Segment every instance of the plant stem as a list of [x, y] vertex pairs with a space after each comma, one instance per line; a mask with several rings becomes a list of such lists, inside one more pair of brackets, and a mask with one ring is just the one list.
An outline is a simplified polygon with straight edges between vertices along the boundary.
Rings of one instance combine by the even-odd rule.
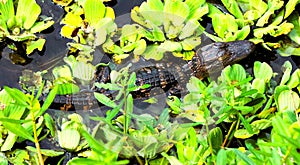
[[31, 113], [32, 121], [33, 129], [35, 144], [39, 160], [39, 164], [42, 165], [44, 165], [44, 161], [42, 156], [40, 147], [39, 142], [37, 135], [36, 126], [34, 113], [32, 111]]
[[144, 164], [140, 158], [136, 155], [135, 156], [139, 164], [142, 165]]
[[233, 130], [236, 123], [236, 121], [234, 121], [231, 126], [226, 136], [224, 141], [223, 142], [221, 147], [224, 148], [227, 141], [230, 135]]
[[[213, 149], [212, 144], [210, 138], [208, 138], [208, 141], [211, 155], [215, 155], [213, 153]], [[206, 122], [205, 126], [206, 126], [207, 135], [209, 135], [209, 129], [207, 121]]]
[[286, 159], [287, 159], [291, 151], [291, 147], [289, 147], [286, 153], [283, 157], [283, 163], [286, 163]]
[[124, 127], [124, 131], [123, 129], [125, 135], [127, 132], [127, 100], [126, 93], [126, 89], [123, 88], [123, 94], [125, 99], [124, 106], [124, 125], [123, 123]]

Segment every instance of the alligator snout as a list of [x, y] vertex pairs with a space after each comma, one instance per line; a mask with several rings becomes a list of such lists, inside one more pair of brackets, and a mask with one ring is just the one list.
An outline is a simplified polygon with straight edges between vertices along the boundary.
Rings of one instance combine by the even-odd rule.
[[[245, 58], [252, 53], [255, 49], [255, 45], [253, 42], [245, 40], [239, 40], [241, 41], [237, 41], [227, 42], [225, 47], [226, 50], [224, 56], [227, 56], [227, 60], [223, 61], [224, 66], [225, 65], [229, 65], [234, 63], [240, 60]], [[226, 54], [228, 55], [225, 55]]]

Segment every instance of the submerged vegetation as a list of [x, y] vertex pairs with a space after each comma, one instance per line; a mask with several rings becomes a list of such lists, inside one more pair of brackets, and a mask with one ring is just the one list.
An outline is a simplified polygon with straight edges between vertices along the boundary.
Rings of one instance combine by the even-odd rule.
[[[300, 102], [299, 96], [300, 84], [300, 70], [287, 61], [281, 67], [281, 72], [275, 73], [268, 63], [256, 61], [251, 71], [239, 64], [233, 64], [224, 68], [219, 76], [214, 79], [210, 77], [201, 80], [191, 75], [187, 84], [181, 84], [186, 90], [180, 98], [172, 95], [164, 97], [165, 105], [156, 110], [158, 114], [151, 113], [146, 106], [138, 112], [135, 103], [139, 101], [151, 106], [160, 101], [151, 96], [143, 100], [134, 98], [134, 92], [147, 89], [150, 84], [136, 85], [139, 78], [131, 69], [140, 61], [152, 59], [157, 61], [165, 58], [169, 54], [179, 59], [190, 60], [196, 54], [201, 42], [201, 37], [203, 33], [216, 42], [224, 41], [249, 40], [268, 49], [277, 51], [282, 56], [299, 55], [299, 21], [300, 17], [296, 9], [299, 1], [291, 0], [287, 2], [278, 0], [256, 0], [232, 1], [222, 0], [222, 6], [202, 0], [148, 0], [132, 9], [130, 15], [133, 23], [117, 27], [114, 10], [98, 0], [79, 0], [59, 1], [53, 0], [65, 10], [65, 14], [61, 21], [62, 26], [60, 34], [64, 37], [70, 39], [68, 55], [63, 59], [66, 64], [54, 67], [51, 71], [25, 72], [20, 78], [21, 89], [6, 87], [0, 91], [0, 164], [54, 164], [78, 165], [83, 164], [164, 164], [178, 165], [185, 164], [295, 164], [300, 162], [299, 144], [300, 134], [299, 116]], [[21, 43], [25, 46], [27, 56], [37, 49], [41, 51], [46, 40], [37, 35], [54, 24], [51, 18], [40, 16], [42, 10], [34, 0], [0, 1], [0, 39], [13, 50], [18, 51], [17, 43]], [[51, 108], [57, 95], [70, 95], [90, 90], [101, 105], [96, 109], [71, 112], [55, 110]], [[96, 56], [95, 49], [99, 49], [111, 57], [116, 64], [91, 63]], [[102, 67], [110, 67], [109, 82], [95, 81], [95, 71]], [[118, 64], [130, 58], [134, 59], [130, 64], [118, 70]], [[94, 92], [96, 88], [102, 91], [111, 91], [110, 94]], [[212, 29], [207, 28], [208, 23], [212, 24]]]

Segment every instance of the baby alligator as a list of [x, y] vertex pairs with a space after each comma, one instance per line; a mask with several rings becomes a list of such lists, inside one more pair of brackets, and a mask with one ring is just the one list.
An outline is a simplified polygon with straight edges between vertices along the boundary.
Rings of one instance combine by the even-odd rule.
[[[178, 85], [178, 81], [181, 84], [186, 84], [184, 77], [188, 78], [192, 75], [200, 79], [208, 76], [209, 74], [221, 71], [226, 66], [234, 63], [248, 56], [255, 49], [255, 45], [252, 42], [243, 40], [244, 41], [222, 42], [218, 42], [207, 45], [199, 49], [194, 57], [183, 66], [177, 66], [173, 63], [169, 61], [165, 63], [157, 63], [150, 66], [140, 68], [135, 70], [137, 79], [136, 80], [136, 85], [150, 84], [150, 87], [145, 90], [140, 90], [133, 93], [133, 97], [138, 98], [147, 97], [152, 88], [159, 87], [165, 91], [169, 90], [173, 87]], [[94, 96], [93, 92], [98, 92], [107, 94], [108, 96], [110, 91], [96, 88], [93, 90], [71, 95], [57, 95], [53, 103], [57, 105], [54, 109], [58, 109], [57, 107], [68, 109], [66, 106], [72, 107], [85, 107], [80, 109], [91, 109], [99, 107], [97, 100]], [[97, 68], [95, 75], [95, 82], [101, 82], [105, 83], [110, 81], [109, 75], [110, 71], [109, 67], [102, 67]]]

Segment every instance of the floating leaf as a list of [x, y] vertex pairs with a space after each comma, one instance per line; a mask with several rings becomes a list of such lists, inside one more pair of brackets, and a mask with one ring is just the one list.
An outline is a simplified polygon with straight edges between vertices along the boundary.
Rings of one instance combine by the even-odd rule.
[[23, 27], [28, 30], [29, 29], [31, 28], [36, 21], [41, 12], [41, 8], [40, 7], [36, 2], [35, 0], [19, 0], [18, 3], [18, 5], [16, 13], [16, 18], [18, 19], [22, 19], [23, 23]]
[[42, 51], [43, 48], [46, 41], [46, 40], [41, 38], [36, 41], [30, 41], [27, 46], [26, 49], [26, 53], [27, 55], [32, 53], [35, 49], [39, 49], [37, 50]]
[[283, 85], [287, 83], [290, 78], [292, 69], [292, 64], [288, 61], [286, 61], [282, 66], [283, 75], [280, 82], [280, 85]]
[[106, 8], [102, 1], [94, 0], [86, 0], [84, 4], [85, 18], [90, 25], [90, 26], [95, 27], [102, 18], [104, 18], [105, 14]]
[[46, 29], [47, 29], [52, 26], [55, 22], [51, 20], [52, 21], [46, 21], [36, 22], [30, 30], [30, 33], [37, 33], [41, 32]]
[[295, 87], [299, 86], [300, 82], [300, 70], [299, 68], [295, 70], [291, 76], [287, 84], [287, 86], [291, 89], [295, 88]]
[[268, 64], [264, 62], [262, 63], [258, 61], [257, 60], [254, 64], [253, 70], [255, 78], [259, 78], [263, 80], [264, 80], [265, 83], [269, 82], [273, 75], [273, 73], [272, 69]]
[[289, 0], [285, 6], [285, 13], [284, 18], [286, 18], [295, 10], [295, 6], [300, 2], [297, 0]]
[[239, 64], [235, 64], [231, 66], [226, 66], [228, 67], [224, 68], [221, 74], [221, 77], [229, 83], [231, 83], [229, 84], [236, 82], [234, 81], [240, 82], [246, 79], [246, 72], [244, 68], [240, 65]]
[[74, 77], [79, 79], [83, 81], [91, 81], [93, 79], [95, 70], [95, 66], [91, 65], [93, 64], [82, 62], [77, 62], [73, 65], [72, 70], [72, 74]]
[[66, 128], [68, 129], [64, 129], [60, 132], [59, 132], [58, 136], [58, 140], [59, 144], [62, 148], [64, 148], [69, 151], [74, 151], [77, 147], [79, 144], [80, 140], [80, 136], [79, 132], [75, 129], [74, 129]]
[[255, 78], [252, 83], [252, 87], [253, 89], [257, 89], [259, 93], [262, 93], [262, 95], [265, 91], [266, 87], [266, 83], [263, 79], [257, 78]]
[[229, 12], [233, 14], [236, 18], [242, 19], [243, 17], [243, 15], [240, 9], [239, 8], [237, 1], [225, 0], [221, 0], [224, 5]]
[[288, 90], [281, 91], [278, 97], [278, 109], [280, 112], [289, 111], [294, 111], [298, 109], [299, 108], [300, 102], [299, 96], [296, 92]]
[[174, 26], [176, 27], [182, 25], [182, 24], [189, 15], [189, 9], [188, 5], [180, 0], [167, 0], [165, 1], [164, 12], [166, 13], [165, 15], [165, 19], [171, 21]]

